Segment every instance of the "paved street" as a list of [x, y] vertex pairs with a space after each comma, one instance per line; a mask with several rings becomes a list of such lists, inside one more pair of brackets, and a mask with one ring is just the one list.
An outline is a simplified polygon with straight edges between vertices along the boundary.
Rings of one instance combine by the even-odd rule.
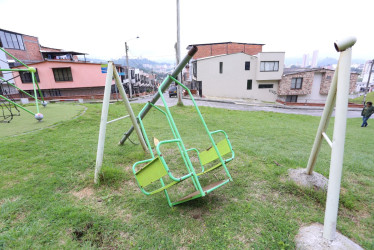
[[[246, 103], [242, 101], [238, 100], [239, 101], [231, 100], [230, 101], [224, 100], [223, 101], [217, 100], [196, 100], [197, 105], [235, 110], [250, 111], [262, 111], [282, 113], [293, 114], [298, 114], [316, 116], [321, 116], [323, 111], [321, 107], [298, 107], [290, 106], [292, 107], [277, 105], [256, 104], [250, 103]], [[354, 118], [361, 117], [361, 109], [349, 109], [348, 114], [348, 118]], [[173, 106], [177, 104], [177, 98], [175, 97], [170, 98], [165, 92], [164, 96], [166, 100], [169, 107]], [[143, 103], [151, 101], [153, 96], [147, 96], [149, 97], [139, 98], [130, 102], [134, 103]], [[184, 105], [192, 105], [192, 101], [188, 99], [183, 99]], [[158, 105], [162, 105], [161, 98], [156, 104]]]

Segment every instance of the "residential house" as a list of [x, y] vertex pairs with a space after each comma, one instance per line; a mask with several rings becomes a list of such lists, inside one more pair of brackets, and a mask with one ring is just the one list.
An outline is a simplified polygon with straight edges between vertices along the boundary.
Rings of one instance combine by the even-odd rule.
[[[369, 60], [367, 61], [366, 61], [361, 74], [362, 80], [365, 83], [370, 82], [371, 85], [373, 83], [374, 85], [374, 67], [372, 65], [374, 62], [374, 60]], [[370, 76], [370, 80], [369, 80], [369, 76]], [[371, 75], [370, 73], [371, 70]]]
[[[285, 69], [284, 74], [279, 84], [279, 87], [277, 93], [278, 97], [277, 101], [284, 103], [292, 103], [315, 104], [324, 104], [327, 98], [328, 91], [329, 91], [334, 73], [334, 70], [327, 69], [321, 68], [315, 69]], [[349, 93], [354, 93], [358, 75], [355, 73], [351, 73], [350, 78], [350, 88]]]
[[217, 55], [213, 56], [198, 58], [192, 61], [192, 89], [199, 89], [199, 96], [214, 97], [242, 98], [257, 99], [262, 101], [275, 102], [277, 97], [278, 84], [282, 77], [285, 54], [284, 52], [260, 52], [255, 55], [250, 55], [243, 52], [238, 53]]
[[[0, 30], [1, 45], [10, 53], [22, 61], [30, 67], [37, 68], [36, 77], [43, 95], [46, 99], [63, 98], [83, 98], [87, 99], [96, 98], [102, 98], [105, 86], [106, 72], [102, 70], [102, 64], [87, 62], [85, 58], [85, 53], [64, 50], [46, 47], [40, 45], [37, 37], [30, 36], [4, 30]], [[33, 93], [33, 86], [30, 73], [26, 72], [13, 72], [15, 86], [27, 92]], [[6, 60], [11, 68], [25, 68], [8, 56], [6, 56]], [[121, 76], [124, 86], [126, 77], [124, 66], [116, 65], [117, 70]], [[135, 77], [135, 68], [131, 72], [132, 84], [136, 84]], [[112, 93], [119, 92], [113, 85]], [[84, 56], [84, 60], [79, 60], [78, 56]], [[27, 97], [21, 93], [20, 97]]]
[[225, 54], [233, 54], [242, 52], [242, 53], [250, 55], [255, 55], [261, 52], [262, 52], [262, 47], [264, 44], [247, 43], [228, 42], [224, 42], [220, 43], [216, 43], [198, 44], [192, 44], [187, 47], [188, 50], [195, 46], [199, 49], [193, 57], [193, 61], [194, 60], [201, 58]]

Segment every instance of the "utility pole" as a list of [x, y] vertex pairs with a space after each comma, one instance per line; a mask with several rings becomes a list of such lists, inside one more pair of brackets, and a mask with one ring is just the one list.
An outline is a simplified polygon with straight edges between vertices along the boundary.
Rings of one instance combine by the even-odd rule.
[[371, 63], [371, 65], [369, 73], [368, 79], [365, 90], [364, 95], [363, 101], [363, 105], [367, 104], [366, 103], [366, 97], [368, 88], [370, 81], [372, 71], [374, 62], [374, 58]]
[[132, 98], [132, 92], [131, 77], [129, 64], [128, 55], [128, 49], [127, 42], [125, 42], [126, 54], [127, 71], [128, 82], [129, 90], [129, 98]]
[[[179, 65], [180, 61], [180, 23], [179, 0], [175, 0], [177, 1], [177, 35], [176, 54], [176, 58], [177, 60], [176, 65]], [[183, 105], [182, 98], [182, 88], [178, 84], [177, 89], [178, 105]], [[183, 69], [180, 74], [179, 81], [182, 82], [182, 75]]]

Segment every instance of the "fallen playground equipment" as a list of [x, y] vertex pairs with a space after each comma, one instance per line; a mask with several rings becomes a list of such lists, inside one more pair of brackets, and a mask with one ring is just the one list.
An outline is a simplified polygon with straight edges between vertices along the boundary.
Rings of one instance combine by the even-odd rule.
[[[135, 118], [126, 94], [120, 81], [117, 73], [111, 62], [108, 65], [108, 71], [104, 95], [98, 146], [95, 171], [95, 183], [98, 183], [103, 159], [106, 125], [110, 123], [130, 116], [133, 126], [124, 135], [118, 144], [122, 145], [129, 137], [134, 130], [137, 132], [138, 138], [145, 152], [149, 152], [152, 158], [136, 162], [133, 166], [133, 172], [137, 182], [142, 192], [147, 195], [151, 195], [164, 191], [169, 207], [207, 195], [207, 194], [233, 180], [227, 168], [226, 164], [234, 159], [235, 155], [228, 137], [224, 130], [210, 131], [209, 130], [193, 97], [189, 89], [176, 79], [178, 75], [197, 51], [197, 47], [193, 47], [179, 64], [171, 75], [167, 76], [150, 102], [148, 102]], [[169, 86], [173, 81], [182, 87], [190, 96], [199, 117], [210, 140], [211, 147], [200, 152], [195, 148], [187, 149], [180, 135], [176, 125], [164, 98], [163, 93]], [[172, 139], [158, 142], [154, 149], [156, 152], [154, 153], [146, 132], [143, 122], [144, 117], [153, 108], [164, 115], [170, 127], [173, 137]], [[110, 89], [112, 83], [113, 75], [116, 84], [119, 90], [129, 115], [115, 119], [111, 121], [107, 121], [109, 105]], [[187, 174], [177, 177], [172, 173], [162, 153], [162, 147], [167, 144], [175, 144], [183, 161]], [[192, 180], [195, 191], [172, 202], [167, 189], [188, 179]], [[199, 178], [208, 173], [219, 168], [223, 168], [226, 177], [222, 180], [210, 184], [203, 187]], [[202, 171], [196, 172], [189, 155], [189, 152], [196, 154]], [[224, 139], [216, 143], [212, 136], [219, 133]], [[161, 98], [164, 105], [165, 111], [154, 104]], [[159, 186], [152, 190], [147, 189], [151, 186], [152, 188], [156, 182]]]

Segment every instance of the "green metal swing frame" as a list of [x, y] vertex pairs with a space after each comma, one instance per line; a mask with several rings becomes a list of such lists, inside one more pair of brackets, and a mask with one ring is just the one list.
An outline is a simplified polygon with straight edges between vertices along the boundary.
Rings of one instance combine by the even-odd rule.
[[[163, 82], [158, 91], [165, 108], [165, 111], [150, 102], [145, 105], [137, 117], [139, 123], [147, 146], [152, 158], [136, 162], [133, 166], [133, 173], [142, 192], [147, 195], [155, 194], [164, 191], [168, 203], [170, 207], [191, 200], [204, 196], [216, 189], [233, 180], [225, 164], [234, 159], [235, 155], [226, 132], [222, 130], [210, 131], [207, 126], [195, 101], [189, 89], [172, 76], [168, 75]], [[211, 147], [204, 151], [200, 152], [195, 148], [186, 149], [162, 92], [162, 86], [172, 80], [186, 91], [190, 97], [212, 145]], [[149, 108], [154, 108], [165, 115], [173, 135], [174, 139], [161, 141], [155, 146], [157, 155], [154, 154], [145, 129], [142, 119], [142, 113]], [[172, 143], [176, 143], [188, 173], [179, 177], [174, 177], [165, 160], [161, 150], [162, 145]], [[194, 192], [176, 201], [172, 202], [168, 193], [167, 189], [189, 178], [191, 178], [195, 188]], [[198, 177], [213, 170], [223, 166], [227, 179], [222, 180], [204, 187], [202, 187]], [[201, 166], [201, 172], [197, 173], [196, 172], [187, 153], [192, 151], [196, 152]], [[160, 181], [161, 187], [153, 190], [146, 190], [145, 188], [156, 181]], [[224, 139], [216, 144], [213, 134], [223, 133]], [[205, 166], [214, 161], [219, 162], [205, 170]], [[168, 176], [172, 181], [165, 185], [163, 178]], [[226, 154], [231, 154], [229, 158], [223, 158]], [[137, 167], [142, 164], [144, 167]]]
[[[30, 114], [35, 116], [36, 114], [40, 113], [39, 108], [39, 103], [45, 105], [45, 101], [42, 93], [36, 78], [35, 76], [36, 70], [35, 68], [27, 66], [27, 65], [11, 54], [4, 49], [0, 47], [1, 52], [2, 51], [26, 68], [24, 69], [0, 69], [1, 72], [29, 72], [31, 75], [32, 82], [33, 84], [34, 96], [33, 96], [11, 83], [7, 80], [1, 77], [0, 78], [1, 81], [5, 82], [19, 91], [35, 100], [36, 112], [37, 113], [35, 113], [13, 101], [2, 95], [0, 95], [0, 98], [29, 113]], [[38, 98], [38, 92], [41, 99], [40, 101]]]

